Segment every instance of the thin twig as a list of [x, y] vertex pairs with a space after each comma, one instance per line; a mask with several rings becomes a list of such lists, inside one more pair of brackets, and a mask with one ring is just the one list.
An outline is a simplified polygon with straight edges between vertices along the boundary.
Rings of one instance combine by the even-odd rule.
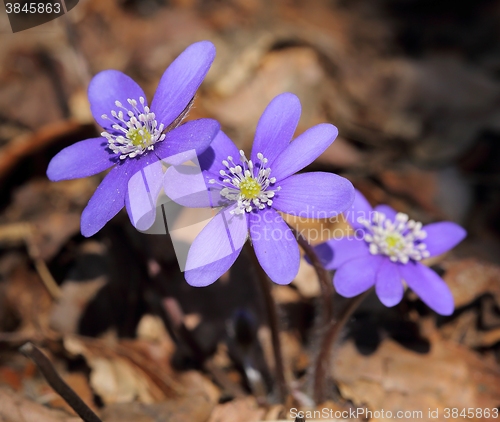
[[85, 422], [102, 422], [100, 419], [84, 402], [64, 381], [56, 371], [50, 361], [44, 353], [30, 342], [28, 342], [21, 347], [20, 351], [29, 358], [33, 360], [49, 384], [65, 401]]
[[321, 326], [329, 324], [333, 317], [333, 298], [334, 292], [332, 278], [321, 262], [314, 249], [300, 232], [291, 226], [289, 226], [291, 230], [304, 252], [309, 258], [311, 263], [315, 270], [318, 277], [322, 294], [321, 297], [323, 304], [322, 309]]
[[34, 239], [35, 233], [35, 229], [33, 225], [28, 224], [29, 232], [25, 237], [25, 241], [28, 253], [34, 264], [37, 272], [42, 282], [54, 301], [60, 299], [62, 295], [62, 292], [59, 286], [53, 277], [45, 261], [41, 258], [39, 250]]
[[16, 244], [25, 244], [27, 251], [35, 266], [35, 268], [42, 282], [49, 293], [54, 300], [60, 299], [61, 294], [61, 290], [49, 270], [46, 263], [41, 256], [39, 249], [35, 241], [36, 231], [36, 227], [32, 223], [26, 222], [19, 222], [0, 226], [0, 242], [4, 242]]
[[332, 348], [338, 339], [344, 327], [354, 312], [370, 292], [369, 290], [351, 299], [336, 319], [331, 321], [321, 340], [320, 349], [315, 361], [314, 368], [313, 377], [314, 399], [317, 404], [324, 402], [325, 398], [326, 381], [330, 370], [331, 352]]
[[288, 395], [288, 389], [285, 378], [281, 344], [279, 334], [278, 311], [272, 295], [270, 282], [265, 272], [260, 265], [253, 249], [249, 243], [246, 244], [247, 249], [254, 262], [258, 280], [264, 299], [264, 303], [266, 310], [271, 334], [274, 358], [278, 397], [280, 403], [284, 403], [286, 398]]
[[60, 299], [62, 295], [61, 289], [60, 288], [53, 277], [44, 260], [40, 258], [37, 258], [33, 260], [36, 270], [45, 287], [53, 299], [56, 300]]

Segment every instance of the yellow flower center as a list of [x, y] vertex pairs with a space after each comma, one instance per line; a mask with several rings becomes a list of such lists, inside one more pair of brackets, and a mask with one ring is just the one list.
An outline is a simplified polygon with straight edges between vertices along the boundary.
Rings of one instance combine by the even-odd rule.
[[276, 177], [270, 177], [271, 169], [265, 165], [268, 161], [261, 152], [257, 153], [257, 162], [255, 166], [252, 160], [247, 159], [243, 151], [241, 149], [239, 162], [231, 156], [221, 162], [227, 170], [221, 169], [219, 172], [221, 179], [209, 179], [209, 184], [218, 184], [221, 186], [220, 195], [224, 198], [236, 202], [236, 208], [231, 210], [231, 214], [237, 215], [256, 210], [262, 210], [273, 205], [274, 194], [282, 188], [279, 186], [273, 186], [276, 182]]
[[164, 123], [158, 124], [155, 114], [148, 107], [144, 98], [140, 96], [139, 101], [132, 99], [127, 99], [128, 106], [124, 106], [120, 101], [114, 101], [118, 110], [111, 110], [111, 116], [104, 114], [100, 117], [109, 121], [109, 126], [114, 130], [110, 133], [104, 130], [101, 134], [108, 142], [108, 147], [113, 153], [118, 154], [120, 159], [133, 158], [154, 149], [155, 144], [164, 140], [167, 134], [163, 133], [164, 129]]
[[374, 255], [384, 255], [389, 257], [392, 262], [399, 262], [405, 265], [410, 260], [419, 261], [430, 256], [423, 241], [428, 234], [422, 228], [422, 223], [409, 219], [408, 215], [398, 212], [394, 218], [388, 218], [385, 214], [375, 211], [373, 218], [369, 220], [362, 217], [357, 220], [365, 229], [364, 240], [368, 243], [370, 253]]
[[401, 235], [395, 233], [393, 234], [389, 234], [385, 239], [385, 241], [390, 252], [394, 252], [396, 250], [401, 250], [403, 246], [402, 242], [402, 238]]
[[150, 132], [145, 128], [139, 129], [135, 128], [129, 130], [126, 135], [128, 139], [130, 139], [133, 145], [139, 147], [146, 148], [152, 144], [152, 136]]
[[245, 199], [254, 199], [258, 197], [261, 192], [261, 185], [257, 181], [257, 180], [252, 177], [246, 177], [240, 182], [239, 186], [241, 195]]

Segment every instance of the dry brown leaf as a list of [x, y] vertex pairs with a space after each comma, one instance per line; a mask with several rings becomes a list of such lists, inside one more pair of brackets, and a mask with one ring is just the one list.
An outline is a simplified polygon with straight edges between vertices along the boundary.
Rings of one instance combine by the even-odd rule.
[[479, 298], [483, 297], [479, 305], [462, 313], [441, 328], [442, 334], [446, 338], [473, 348], [492, 347], [500, 341], [500, 330], [498, 326], [499, 318], [496, 310], [500, 305], [500, 267], [492, 264], [480, 261], [474, 258], [444, 261], [441, 266], [446, 270], [444, 277], [453, 294], [456, 307], [461, 307], [469, 305]]
[[71, 354], [83, 356], [91, 369], [90, 380], [91, 387], [101, 398], [105, 404], [129, 402], [136, 400], [143, 403], [152, 403], [163, 400], [166, 396], [165, 391], [168, 387], [171, 394], [174, 382], [167, 378], [165, 374], [160, 373], [155, 380], [148, 367], [146, 370], [143, 366], [144, 362], [138, 362], [130, 357], [130, 353], [125, 354], [118, 351], [126, 352], [123, 347], [107, 347], [104, 343], [97, 340], [83, 339], [73, 336], [67, 336], [64, 340], [65, 347]]
[[500, 403], [500, 370], [494, 361], [486, 359], [464, 347], [440, 338], [436, 331], [431, 337], [431, 351], [427, 354], [419, 354], [403, 348], [392, 340], [383, 341], [377, 351], [369, 356], [362, 356], [356, 350], [352, 342], [345, 343], [337, 352], [332, 372], [336, 377], [343, 397], [353, 401], [355, 405], [368, 408], [373, 411], [383, 409], [387, 411], [410, 410], [424, 411], [424, 420], [428, 409], [440, 409], [440, 416], [437, 420], [446, 420], [443, 412], [445, 408], [496, 408]]
[[39, 404], [25, 398], [4, 387], [0, 387], [0, 421], [5, 422], [80, 422], [81, 418], [71, 416], [64, 411], [49, 409]]
[[465, 345], [471, 348], [487, 348], [495, 346], [496, 344], [500, 342], [500, 328], [495, 328], [487, 330], [480, 330], [478, 327], [478, 320], [477, 309], [474, 308], [461, 314], [440, 328], [443, 337], [457, 343]]
[[133, 403], [113, 404], [106, 407], [102, 414], [104, 422], [162, 422], [172, 420], [179, 422], [205, 422], [208, 418], [219, 398], [219, 393], [217, 388], [203, 376], [195, 371], [191, 371], [182, 375], [179, 380], [182, 385], [184, 390], [183, 394], [177, 397], [164, 400], [160, 403], [151, 404]]
[[154, 404], [129, 403], [113, 404], [106, 407], [102, 415], [103, 422], [162, 422], [172, 420], [179, 422], [205, 422], [212, 411], [213, 405], [201, 397], [187, 397]]
[[[286, 331], [282, 331], [280, 334], [280, 339], [282, 346], [282, 359], [285, 372], [285, 376], [290, 382], [294, 377], [293, 372], [297, 367], [297, 363], [303, 362], [303, 349], [297, 335], [294, 333]], [[258, 336], [260, 342], [267, 362], [272, 371], [274, 368], [274, 356], [272, 346], [272, 342], [270, 329], [267, 326], [259, 327]]]
[[55, 183], [45, 180], [33, 180], [16, 189], [11, 202], [1, 217], [4, 223], [0, 228], [0, 241], [3, 246], [19, 246], [27, 243], [30, 257], [35, 260], [49, 261], [56, 255], [72, 236], [80, 232], [80, 222], [81, 212], [86, 205], [96, 186], [96, 178], [86, 178]]
[[434, 218], [462, 221], [469, 210], [472, 200], [471, 191], [456, 168], [451, 166], [432, 170], [420, 168], [409, 164], [404, 164], [394, 168], [384, 169], [379, 172], [380, 179], [390, 192], [410, 198], [428, 214]]
[[473, 257], [467, 259], [443, 262], [442, 265], [446, 271], [444, 278], [451, 290], [454, 298], [456, 307], [460, 307], [468, 304], [484, 294], [489, 293], [494, 296], [497, 306], [500, 306], [500, 267], [495, 265], [479, 261]]
[[245, 398], [237, 399], [227, 403], [217, 405], [210, 416], [208, 422], [253, 422], [263, 420], [266, 413], [265, 409], [259, 406], [255, 398], [253, 397], [247, 397]]
[[63, 137], [82, 136], [90, 128], [74, 121], [69, 120], [56, 122], [43, 126], [35, 132], [22, 135], [13, 139], [4, 147], [0, 151], [0, 180], [6, 177], [9, 173], [22, 159], [54, 144]]
[[271, 99], [283, 92], [292, 91], [298, 95], [301, 100], [303, 108], [303, 114], [301, 118], [302, 130], [317, 122], [317, 109], [318, 101], [317, 96], [324, 73], [316, 53], [311, 48], [293, 48], [286, 51], [277, 51], [271, 52], [264, 56], [252, 79], [238, 90], [231, 96], [210, 104], [211, 111], [222, 124], [238, 133], [233, 139], [240, 148], [249, 148], [258, 119]]
[[24, 266], [20, 265], [14, 269], [12, 273], [8, 278], [8, 283], [4, 292], [6, 300], [6, 306], [12, 310], [20, 320], [20, 326], [17, 330], [17, 334], [22, 334], [27, 336], [34, 335], [38, 335], [48, 328], [49, 315], [52, 305], [52, 299], [37, 274], [29, 270]]
[[286, 413], [285, 408], [285, 406], [280, 404], [276, 405], [267, 406], [266, 409], [266, 413], [263, 420], [271, 422], [283, 418]]
[[218, 399], [219, 391], [215, 386], [200, 374], [196, 372], [177, 374], [171, 369], [169, 361], [171, 348], [168, 344], [156, 341], [150, 342], [144, 340], [124, 341], [115, 345], [100, 340], [96, 340], [74, 336], [66, 336], [63, 343], [70, 354], [83, 356], [91, 369], [90, 380], [91, 387], [107, 405], [137, 401], [146, 404], [150, 404], [172, 400], [197, 394], [208, 397], [208, 401], [215, 403]]
[[317, 162], [344, 168], [357, 167], [364, 165], [367, 158], [365, 153], [364, 153], [358, 149], [348, 141], [341, 137], [337, 137], [334, 143], [330, 146], [317, 158]]
[[303, 256], [300, 261], [299, 270], [293, 282], [293, 285], [296, 286], [301, 295], [306, 298], [313, 298], [319, 296], [321, 292], [321, 289], [318, 278], [313, 266], [307, 263]]

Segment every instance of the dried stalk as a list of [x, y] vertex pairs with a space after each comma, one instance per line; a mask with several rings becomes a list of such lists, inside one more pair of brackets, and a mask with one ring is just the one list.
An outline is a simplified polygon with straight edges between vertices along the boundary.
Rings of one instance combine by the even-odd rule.
[[65, 401], [85, 422], [102, 422], [100, 419], [84, 402], [65, 382], [56, 371], [51, 362], [43, 352], [31, 343], [29, 342], [20, 347], [20, 351], [29, 358], [33, 360], [49, 384]]
[[324, 402], [326, 398], [325, 389], [326, 391], [326, 381], [330, 371], [331, 353], [333, 347], [339, 338], [340, 334], [354, 312], [370, 292], [370, 289], [354, 298], [352, 298], [344, 308], [341, 313], [336, 319], [331, 321], [322, 337], [319, 352], [314, 363], [313, 376], [314, 399], [317, 404]]
[[264, 302], [271, 334], [275, 367], [275, 373], [277, 384], [278, 399], [280, 403], [284, 403], [288, 395], [288, 388], [286, 383], [283, 363], [281, 343], [279, 335], [279, 327], [277, 307], [272, 296], [271, 285], [267, 275], [260, 265], [253, 249], [251, 245], [247, 242], [246, 246], [248, 251], [254, 262], [257, 274], [257, 278], [264, 298]]
[[321, 298], [323, 303], [321, 312], [322, 314], [320, 325], [323, 326], [329, 323], [333, 317], [333, 298], [334, 292], [332, 279], [328, 271], [324, 267], [314, 249], [304, 237], [302, 234], [292, 227], [289, 226], [292, 232], [296, 238], [298, 243], [304, 251], [304, 253], [308, 256], [311, 263], [315, 270], [319, 280], [322, 295]]

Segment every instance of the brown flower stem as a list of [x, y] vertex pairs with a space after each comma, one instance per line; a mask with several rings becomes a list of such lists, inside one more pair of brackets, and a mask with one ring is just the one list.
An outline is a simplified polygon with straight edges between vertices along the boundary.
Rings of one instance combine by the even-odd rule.
[[304, 251], [304, 252], [309, 258], [311, 263], [315, 270], [319, 280], [321, 291], [321, 298], [323, 303], [321, 312], [322, 316], [320, 322], [320, 327], [330, 323], [333, 317], [333, 299], [334, 291], [332, 279], [329, 273], [324, 267], [314, 249], [300, 232], [293, 227], [289, 226], [292, 232], [296, 238], [298, 243]]
[[245, 245], [249, 254], [252, 258], [254, 262], [257, 274], [257, 278], [264, 298], [264, 304], [266, 311], [271, 334], [275, 367], [275, 375], [277, 383], [277, 390], [279, 402], [284, 403], [288, 395], [288, 388], [286, 383], [282, 355], [281, 341], [279, 335], [279, 327], [277, 307], [272, 296], [271, 285], [267, 275], [260, 265], [254, 251], [252, 246], [247, 242]]
[[102, 422], [100, 419], [68, 385], [64, 381], [56, 371], [51, 362], [43, 352], [31, 343], [29, 342], [20, 347], [20, 351], [29, 358], [33, 360], [49, 384], [65, 401], [85, 422]]
[[325, 390], [327, 377], [330, 371], [331, 351], [346, 324], [354, 312], [372, 290], [370, 289], [356, 297], [352, 298], [342, 311], [338, 317], [330, 322], [321, 340], [320, 349], [314, 364], [313, 375], [314, 400], [318, 404], [324, 402], [326, 398]]

